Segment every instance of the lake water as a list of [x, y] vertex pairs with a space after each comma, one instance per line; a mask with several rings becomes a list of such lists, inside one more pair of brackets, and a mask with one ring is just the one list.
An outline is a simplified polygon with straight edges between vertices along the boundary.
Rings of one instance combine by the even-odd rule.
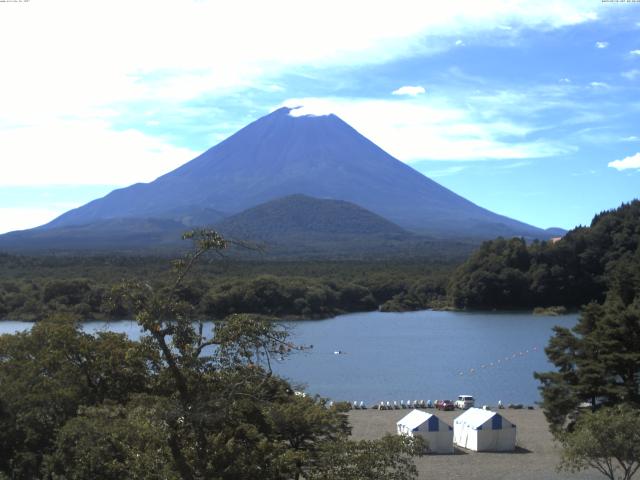
[[[304, 384], [308, 392], [337, 400], [362, 401], [369, 405], [382, 401], [453, 399], [460, 394], [474, 394], [478, 404], [515, 403], [532, 404], [540, 399], [533, 373], [552, 369], [544, 353], [554, 325], [570, 327], [576, 323], [577, 315], [550, 317], [518, 313], [477, 313], [421, 311], [405, 313], [370, 312], [344, 315], [325, 320], [285, 322], [292, 330], [292, 338], [297, 344], [314, 346], [309, 351], [296, 353], [282, 361], [275, 362], [274, 370], [296, 384]], [[103, 329], [125, 333], [135, 339], [140, 337], [140, 329], [134, 321], [89, 322], [83, 327], [91, 332]], [[0, 333], [9, 333], [29, 328], [30, 324], [22, 322], [0, 322]]]

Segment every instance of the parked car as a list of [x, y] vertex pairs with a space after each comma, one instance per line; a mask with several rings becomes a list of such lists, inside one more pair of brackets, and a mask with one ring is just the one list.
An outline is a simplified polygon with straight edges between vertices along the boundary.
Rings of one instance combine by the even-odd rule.
[[461, 409], [465, 410], [469, 408], [474, 407], [475, 401], [473, 396], [469, 395], [459, 395], [457, 400], [455, 402], [455, 407]]
[[441, 410], [447, 411], [455, 409], [454, 402], [450, 400], [438, 400], [435, 405], [436, 409]]

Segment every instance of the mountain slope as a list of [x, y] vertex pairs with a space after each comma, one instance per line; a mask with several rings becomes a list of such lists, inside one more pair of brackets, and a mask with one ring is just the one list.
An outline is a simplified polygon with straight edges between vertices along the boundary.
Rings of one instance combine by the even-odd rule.
[[385, 236], [406, 237], [411, 235], [391, 222], [369, 211], [349, 202], [334, 200], [322, 200], [303, 195], [291, 195], [253, 207], [233, 216], [228, 217], [215, 225], [216, 229], [226, 235], [249, 240], [273, 240], [283, 243], [299, 238], [308, 241], [334, 239], [338, 236]]
[[[262, 204], [221, 220], [212, 226], [227, 238], [240, 241], [251, 248], [237, 247], [235, 242], [225, 254], [233, 258], [262, 259], [356, 259], [418, 257], [447, 258], [464, 258], [476, 244], [466, 241], [437, 240], [410, 233], [376, 214], [348, 202], [336, 200], [323, 200], [301, 195], [292, 195]], [[0, 250], [12, 252], [110, 252], [114, 250], [136, 254], [147, 253], [174, 253], [189, 246], [181, 238], [181, 234], [190, 228], [183, 222], [164, 219], [125, 218], [100, 220], [85, 225], [26, 230], [0, 236]], [[210, 212], [203, 212], [207, 219]]]
[[292, 116], [292, 109], [282, 108], [254, 122], [193, 160], [148, 184], [137, 184], [118, 190], [62, 215], [43, 228], [50, 228], [91, 223], [100, 220], [127, 217], [174, 218], [166, 213], [176, 209], [203, 208], [233, 214], [276, 198], [299, 193], [315, 197], [349, 201], [386, 218], [404, 228], [441, 237], [495, 237], [499, 235], [516, 235], [545, 238], [550, 235], [542, 230], [481, 208], [438, 184], [389, 155], [336, 116]]
[[173, 220], [161, 219], [119, 218], [115, 219], [98, 220], [86, 225], [72, 225], [46, 229], [42, 228], [11, 232], [0, 236], [0, 249], [11, 251], [79, 251], [146, 250], [168, 248], [172, 250], [180, 246], [181, 234], [189, 228], [182, 223]]

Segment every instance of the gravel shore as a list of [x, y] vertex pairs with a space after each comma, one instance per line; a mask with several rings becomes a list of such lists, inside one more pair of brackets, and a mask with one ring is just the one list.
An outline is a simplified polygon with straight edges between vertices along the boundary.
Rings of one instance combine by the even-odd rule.
[[[456, 449], [455, 455], [428, 455], [416, 460], [421, 479], [445, 480], [544, 480], [548, 479], [573, 480], [603, 480], [603, 476], [594, 469], [575, 474], [557, 472], [556, 467], [559, 461], [559, 449], [548, 430], [547, 422], [541, 410], [516, 410], [506, 409], [499, 411], [505, 418], [517, 426], [517, 450], [512, 453], [479, 453]], [[386, 433], [396, 434], [396, 422], [411, 410], [392, 410], [388, 411], [368, 410], [354, 410], [348, 414], [353, 429], [352, 434], [353, 439], [373, 439], [381, 437]], [[457, 411], [439, 412], [429, 408], [429, 413], [435, 413], [449, 425], [453, 425], [453, 419], [463, 412]]]

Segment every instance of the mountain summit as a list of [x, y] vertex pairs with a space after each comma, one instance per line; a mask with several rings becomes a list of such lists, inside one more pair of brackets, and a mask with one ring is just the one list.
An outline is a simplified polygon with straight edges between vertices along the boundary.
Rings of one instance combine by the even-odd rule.
[[191, 161], [147, 184], [137, 184], [118, 190], [62, 215], [41, 228], [47, 229], [90, 224], [94, 222], [119, 218], [143, 218], [176, 219], [175, 212], [200, 211], [204, 209], [230, 215], [272, 200], [294, 194], [302, 194], [317, 198], [349, 201], [373, 212], [408, 230], [440, 237], [495, 237], [499, 235], [515, 235], [544, 238], [550, 236], [542, 230], [483, 209], [440, 185], [388, 154], [335, 115], [315, 116], [293, 116], [291, 108], [281, 108], [252, 123]]

